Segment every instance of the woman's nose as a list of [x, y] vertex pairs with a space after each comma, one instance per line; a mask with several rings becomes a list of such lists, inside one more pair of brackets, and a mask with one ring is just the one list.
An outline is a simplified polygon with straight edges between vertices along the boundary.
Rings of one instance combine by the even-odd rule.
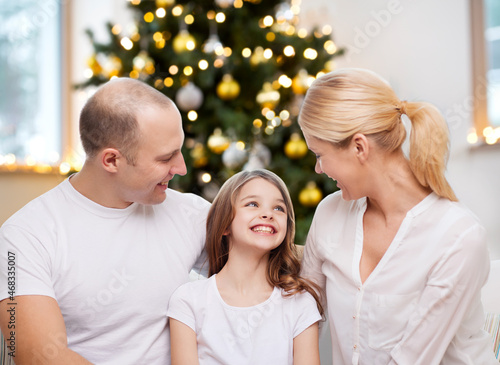
[[323, 172], [320, 165], [319, 161], [316, 161], [315, 168], [315, 172], [318, 174], [322, 174]]

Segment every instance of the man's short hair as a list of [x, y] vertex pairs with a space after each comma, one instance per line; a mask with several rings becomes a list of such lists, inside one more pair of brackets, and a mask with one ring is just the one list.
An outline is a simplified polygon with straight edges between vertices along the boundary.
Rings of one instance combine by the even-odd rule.
[[175, 107], [172, 101], [164, 94], [143, 82], [128, 78], [114, 79], [105, 84], [87, 101], [80, 114], [80, 135], [84, 151], [88, 158], [92, 158], [100, 151], [105, 148], [115, 148], [123, 154], [129, 163], [134, 164], [137, 156], [137, 151], [140, 133], [137, 117], [141, 111], [147, 108], [168, 108]]

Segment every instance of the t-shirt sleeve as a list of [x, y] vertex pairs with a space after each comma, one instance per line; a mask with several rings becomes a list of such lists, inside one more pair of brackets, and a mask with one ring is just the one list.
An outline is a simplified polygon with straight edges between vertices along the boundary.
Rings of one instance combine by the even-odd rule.
[[55, 298], [55, 294], [51, 277], [51, 263], [49, 249], [39, 239], [17, 225], [7, 224], [0, 229], [0, 283], [6, 283], [0, 287], [0, 300], [21, 295], [43, 295]]
[[317, 322], [322, 318], [320, 314], [315, 300], [312, 295], [307, 292], [302, 292], [304, 293], [295, 294], [293, 300], [294, 298], [294, 311], [296, 320], [293, 332], [293, 338], [297, 337], [301, 333], [313, 324]]
[[188, 283], [181, 286], [175, 290], [170, 299], [167, 311], [167, 317], [175, 319], [185, 324], [190, 327], [194, 331], [196, 331], [195, 326], [195, 318], [193, 305], [193, 301], [191, 297], [192, 290], [189, 289], [190, 283]]

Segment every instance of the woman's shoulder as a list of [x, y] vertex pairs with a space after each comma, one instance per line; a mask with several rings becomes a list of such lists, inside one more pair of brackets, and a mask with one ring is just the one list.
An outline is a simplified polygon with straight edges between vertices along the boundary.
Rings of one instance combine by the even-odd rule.
[[458, 225], [464, 230], [473, 227], [483, 227], [478, 217], [466, 205], [459, 201], [451, 201], [445, 198], [437, 197], [436, 203], [432, 205], [433, 209], [425, 212], [428, 217], [436, 220], [437, 221], [455, 223], [453, 224]]

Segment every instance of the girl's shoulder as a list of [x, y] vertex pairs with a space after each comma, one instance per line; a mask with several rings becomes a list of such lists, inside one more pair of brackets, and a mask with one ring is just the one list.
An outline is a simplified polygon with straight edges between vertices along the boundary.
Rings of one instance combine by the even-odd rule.
[[207, 291], [211, 284], [212, 280], [214, 280], [214, 276], [209, 278], [203, 278], [187, 282], [181, 285], [173, 292], [172, 297], [179, 297], [184, 298], [194, 296], [199, 296], [203, 293]]
[[305, 291], [290, 293], [283, 289], [279, 289], [281, 290], [281, 297], [280, 295], [281, 300], [287, 304], [292, 306], [309, 307], [309, 306], [314, 307], [318, 307], [314, 298], [309, 292]]

